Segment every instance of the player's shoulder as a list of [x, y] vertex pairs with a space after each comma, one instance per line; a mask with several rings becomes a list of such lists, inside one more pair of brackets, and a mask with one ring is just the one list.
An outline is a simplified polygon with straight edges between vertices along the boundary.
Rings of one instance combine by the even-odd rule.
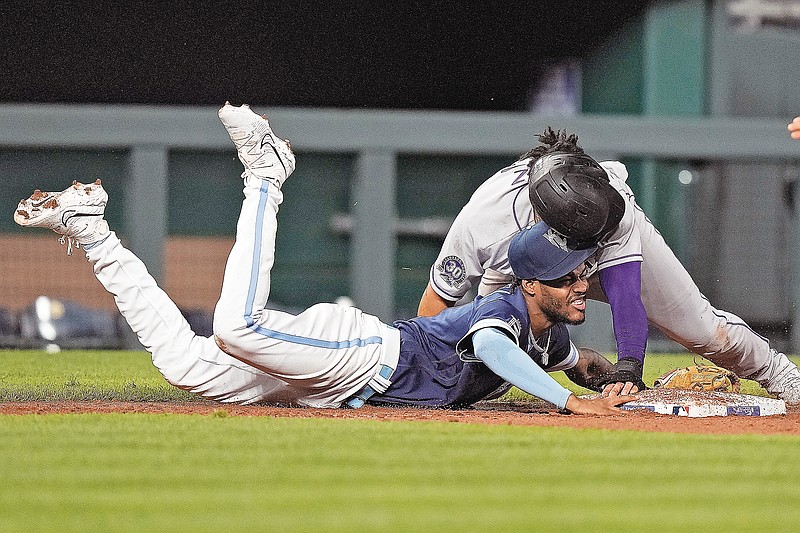
[[529, 329], [529, 320], [527, 307], [520, 291], [511, 285], [507, 285], [485, 296], [476, 298], [471, 319], [474, 324], [504, 324], [501, 329], [509, 329], [517, 339]]
[[532, 207], [527, 195], [528, 173], [528, 159], [518, 161], [500, 170], [480, 185], [456, 216], [452, 227], [468, 232], [478, 246], [489, 247], [498, 241], [502, 241], [529, 223], [532, 218]]
[[634, 200], [634, 194], [627, 182], [629, 174], [625, 165], [618, 161], [603, 161], [600, 164], [607, 172], [611, 186], [621, 194], [626, 204], [626, 212], [632, 208], [632, 204]]
[[516, 191], [527, 186], [528, 180], [528, 166], [530, 159], [521, 159], [497, 171], [480, 185], [473, 194], [470, 201], [482, 202], [487, 196], [494, 196], [494, 197], [507, 195], [511, 191]]
[[527, 308], [524, 299], [521, 295], [520, 291], [513, 285], [510, 284], [497, 289], [488, 295], [476, 297], [475, 304], [475, 310], [478, 311], [488, 308], [505, 309], [511, 309], [522, 310], [527, 312]]
[[622, 163], [618, 161], [604, 161], [600, 162], [600, 166], [604, 168], [608, 174], [611, 180], [616, 179], [625, 182], [628, 177], [628, 172], [626, 166]]

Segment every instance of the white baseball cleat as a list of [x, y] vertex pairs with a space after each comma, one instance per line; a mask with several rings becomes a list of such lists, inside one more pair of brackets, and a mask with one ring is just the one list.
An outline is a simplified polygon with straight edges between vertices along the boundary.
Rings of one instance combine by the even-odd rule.
[[25, 227], [41, 227], [50, 229], [63, 236], [60, 240], [61, 244], [67, 243], [67, 254], [71, 255], [74, 243], [75, 248], [102, 240], [109, 232], [108, 224], [104, 219], [104, 211], [108, 197], [98, 178], [94, 183], [84, 184], [74, 181], [70, 187], [60, 192], [44, 192], [38, 189], [28, 198], [20, 202], [14, 215], [14, 222]]
[[233, 106], [228, 102], [219, 110], [218, 115], [237, 149], [239, 158], [245, 168], [242, 178], [247, 182], [250, 177], [270, 181], [280, 187], [287, 177], [291, 174], [295, 167], [295, 158], [288, 140], [284, 140], [276, 136], [272, 130], [266, 117], [257, 114], [250, 109], [249, 105]]
[[785, 354], [771, 350], [777, 369], [776, 373], [771, 379], [760, 381], [759, 382], [768, 392], [784, 400], [787, 404], [794, 405], [800, 404], [800, 370]]

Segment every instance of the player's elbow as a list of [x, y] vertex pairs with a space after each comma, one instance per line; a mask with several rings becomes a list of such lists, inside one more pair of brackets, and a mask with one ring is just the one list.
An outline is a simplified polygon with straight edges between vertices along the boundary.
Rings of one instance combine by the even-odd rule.
[[445, 300], [435, 292], [429, 283], [424, 292], [418, 307], [418, 316], [433, 316], [445, 309], [453, 305], [454, 304]]

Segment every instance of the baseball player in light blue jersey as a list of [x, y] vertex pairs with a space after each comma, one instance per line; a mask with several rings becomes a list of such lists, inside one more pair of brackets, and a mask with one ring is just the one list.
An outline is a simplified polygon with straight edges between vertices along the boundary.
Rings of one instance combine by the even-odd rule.
[[575, 349], [564, 324], [584, 321], [587, 267], [584, 263], [597, 247], [571, 247], [543, 223], [523, 230], [512, 245], [511, 260], [520, 278], [511, 285], [466, 306], [433, 317], [408, 320], [389, 325], [352, 307], [320, 303], [297, 315], [266, 309], [270, 288], [270, 273], [274, 260], [278, 208], [283, 198], [280, 186], [296, 167], [289, 143], [275, 136], [267, 120], [245, 106], [236, 107], [226, 103], [218, 113], [244, 164], [244, 197], [235, 240], [226, 265], [221, 295], [214, 314], [214, 336], [197, 337], [170, 298], [157, 285], [140, 260], [124, 247], [103, 218], [108, 197], [99, 180], [91, 184], [76, 183], [60, 193], [37, 192], [20, 203], [14, 217], [21, 226], [45, 227], [56, 231], [73, 246], [82, 246], [99, 282], [112, 294], [119, 309], [168, 383], [213, 400], [245, 404], [263, 402], [320, 407], [360, 406], [366, 403], [432, 406], [464, 406], [501, 393], [512, 385], [574, 413], [620, 414], [619, 404], [635, 399], [632, 383], [621, 384], [607, 396], [593, 399], [579, 398], [553, 380], [545, 371], [564, 370], [577, 383], [597, 389], [597, 378], [610, 370], [611, 363], [592, 350]]
[[627, 182], [627, 167], [616, 161], [597, 163], [577, 145], [577, 136], [547, 129], [539, 138], [541, 144], [484, 182], [457, 216], [430, 271], [430, 281], [419, 304], [419, 315], [433, 315], [453, 305], [477, 284], [479, 294], [486, 294], [514, 278], [508, 247], [517, 231], [540, 219], [572, 241], [598, 243], [598, 252], [590, 259], [593, 284], [588, 297], [610, 303], [618, 354], [614, 369], [602, 379], [608, 389], [628, 380], [643, 388], [642, 376], [649, 321], [682, 346], [745, 378], [756, 380], [769, 392], [792, 404], [800, 404], [800, 369], [785, 355], [771, 348], [767, 339], [754, 332], [740, 317], [712, 306], [639, 206]]

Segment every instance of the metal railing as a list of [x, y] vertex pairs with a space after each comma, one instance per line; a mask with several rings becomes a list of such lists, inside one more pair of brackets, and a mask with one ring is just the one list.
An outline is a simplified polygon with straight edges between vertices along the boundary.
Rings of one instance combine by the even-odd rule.
[[[397, 154], [459, 154], [482, 155], [520, 154], [530, 147], [533, 136], [549, 124], [580, 133], [582, 146], [597, 158], [637, 157], [719, 161], [756, 160], [800, 162], [800, 144], [788, 137], [784, 120], [769, 118], [723, 118], [608, 116], [602, 115], [554, 116], [523, 113], [356, 110], [252, 107], [268, 114], [274, 126], [290, 140], [297, 151], [356, 153], [355, 177], [352, 181], [353, 212], [333, 218], [333, 227], [351, 234], [351, 294], [364, 310], [390, 320], [394, 304], [394, 271], [397, 233], [441, 233], [445, 220], [421, 221], [399, 220], [396, 213]], [[211, 107], [0, 104], [0, 149], [121, 148], [128, 151], [128, 235], [131, 248], [142, 258], [157, 279], [161, 275], [166, 222], [167, 161], [170, 149], [230, 149], [230, 142]], [[800, 324], [800, 306], [793, 306], [792, 322]], [[791, 286], [793, 301], [800, 302], [800, 289]], [[799, 332], [791, 344], [800, 353]], [[794, 257], [793, 271], [797, 273], [800, 262]], [[796, 220], [791, 231], [800, 236]]]

